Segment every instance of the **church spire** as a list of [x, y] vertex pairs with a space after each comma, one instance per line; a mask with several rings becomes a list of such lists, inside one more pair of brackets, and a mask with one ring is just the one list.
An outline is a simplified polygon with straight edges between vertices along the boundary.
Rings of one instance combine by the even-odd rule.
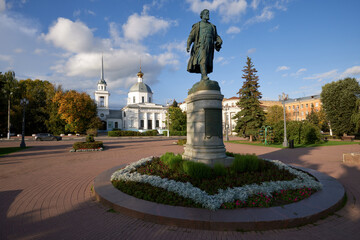
[[103, 84], [107, 85], [106, 82], [104, 78], [104, 68], [103, 59], [103, 55], [102, 53], [101, 66], [101, 78], [98, 83], [99, 84]]
[[102, 81], [106, 81], [104, 79], [104, 71], [103, 58], [103, 53], [102, 56], [102, 65], [101, 78]]

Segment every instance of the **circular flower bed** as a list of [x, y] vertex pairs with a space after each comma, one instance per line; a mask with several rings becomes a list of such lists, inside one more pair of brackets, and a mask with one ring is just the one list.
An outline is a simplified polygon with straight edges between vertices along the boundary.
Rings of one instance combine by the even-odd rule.
[[[277, 197], [280, 202], [286, 200], [287, 203], [300, 200], [308, 196], [313, 192], [321, 189], [322, 185], [311, 176], [301, 171], [288, 166], [277, 160], [264, 160], [274, 165], [280, 170], [286, 170], [295, 176], [292, 180], [278, 181], [267, 181], [256, 184], [250, 184], [237, 187], [229, 187], [225, 189], [218, 189], [217, 194], [210, 194], [203, 190], [194, 186], [189, 182], [182, 182], [154, 175], [137, 173], [137, 169], [150, 163], [156, 158], [148, 157], [133, 163], [113, 173], [111, 179], [114, 185], [120, 182], [126, 182], [132, 184], [139, 183], [149, 185], [158, 188], [167, 190], [169, 192], [177, 194], [185, 199], [189, 199], [194, 203], [208, 209], [213, 210], [220, 208], [234, 208], [255, 205], [259, 207], [267, 207], [267, 204], [257, 204], [267, 202], [268, 199]], [[139, 190], [137, 194], [135, 191], [134, 196], [142, 193]], [[291, 200], [282, 199], [291, 197]]]

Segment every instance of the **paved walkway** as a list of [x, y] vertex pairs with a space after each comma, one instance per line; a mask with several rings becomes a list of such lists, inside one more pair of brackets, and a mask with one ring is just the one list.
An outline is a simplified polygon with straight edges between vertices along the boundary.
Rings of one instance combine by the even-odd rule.
[[[0, 157], [0, 239], [180, 239], [332, 239], [360, 239], [359, 231], [360, 225], [360, 165], [342, 165], [342, 154], [350, 152], [360, 152], [360, 146], [356, 145], [310, 148], [302, 149], [279, 149], [233, 144], [227, 144], [227, 150], [240, 153], [255, 153], [265, 158], [281, 160], [288, 163], [314, 169], [337, 178], [344, 186], [347, 192], [348, 200], [346, 206], [335, 214], [315, 223], [298, 228], [259, 232], [205, 231], [160, 225], [128, 217], [119, 213], [115, 213], [94, 201], [91, 191], [94, 178], [103, 171], [114, 166], [132, 162], [144, 157], [161, 154], [167, 151], [181, 153], [183, 148], [171, 143], [175, 140], [169, 140], [165, 138], [132, 138], [120, 139], [103, 140], [108, 149], [102, 152], [69, 153], [73, 141], [47, 142], [28, 142], [29, 149]], [[18, 146], [20, 142], [2, 141], [0, 147]]]

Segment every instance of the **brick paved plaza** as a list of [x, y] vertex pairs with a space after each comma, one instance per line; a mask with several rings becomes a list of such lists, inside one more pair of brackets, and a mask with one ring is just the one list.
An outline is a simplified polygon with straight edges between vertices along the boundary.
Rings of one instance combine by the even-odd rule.
[[[183, 151], [182, 147], [173, 144], [174, 140], [160, 137], [151, 138], [125, 138], [103, 139], [107, 151], [99, 152], [69, 153], [73, 141], [45, 142], [27, 141], [28, 149], [0, 157], [0, 239], [181, 239], [334, 239], [360, 239], [359, 231], [360, 225], [360, 165], [348, 165], [342, 163], [342, 153], [360, 152], [360, 145], [355, 145], [294, 149], [279, 149], [227, 143], [226, 147], [228, 151], [240, 153], [255, 153], [265, 158], [280, 160], [287, 163], [313, 169], [327, 174], [337, 179], [346, 189], [348, 200], [345, 207], [327, 218], [302, 227], [290, 229], [257, 232], [211, 231], [189, 229], [160, 225], [136, 219], [112, 212], [106, 207], [96, 202], [91, 192], [94, 178], [102, 172], [114, 166], [132, 162], [151, 155], [160, 155], [168, 151], [179, 153]], [[18, 147], [20, 142], [16, 141], [0, 141], [0, 147]]]

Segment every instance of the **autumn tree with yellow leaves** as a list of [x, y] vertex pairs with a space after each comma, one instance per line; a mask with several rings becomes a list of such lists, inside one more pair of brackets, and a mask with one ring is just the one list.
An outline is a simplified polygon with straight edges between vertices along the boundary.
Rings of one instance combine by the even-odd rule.
[[65, 130], [70, 132], [81, 133], [85, 133], [87, 129], [94, 128], [100, 128], [101, 122], [97, 115], [97, 108], [96, 103], [92, 100], [88, 94], [84, 93], [80, 93], [74, 90], [71, 90], [64, 93], [60, 91], [56, 93], [53, 99], [53, 103], [56, 103], [58, 106], [58, 113], [62, 119], [66, 122]]

